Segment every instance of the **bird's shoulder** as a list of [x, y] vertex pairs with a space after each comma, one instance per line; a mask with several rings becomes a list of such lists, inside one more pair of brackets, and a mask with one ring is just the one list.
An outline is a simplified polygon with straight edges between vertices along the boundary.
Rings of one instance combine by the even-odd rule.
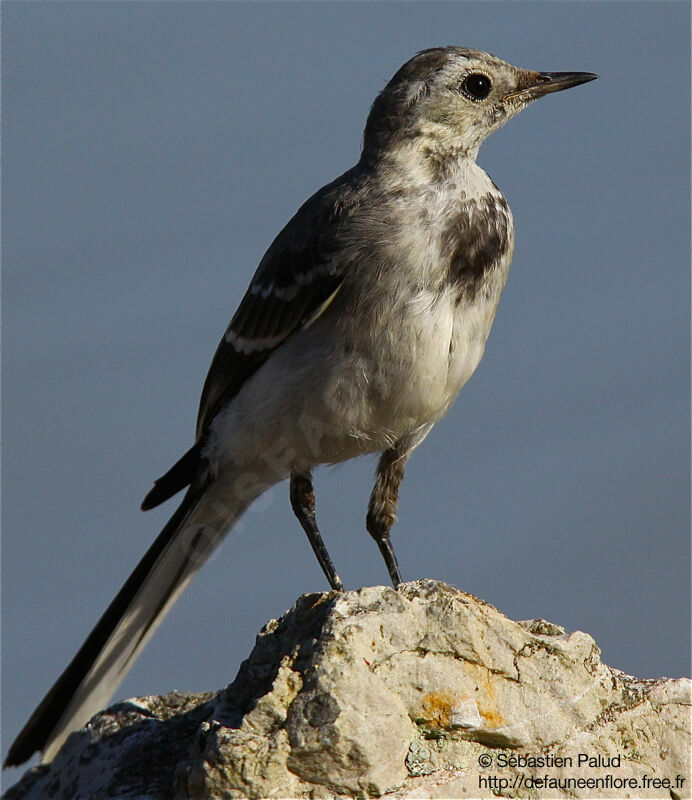
[[273, 289], [281, 296], [295, 295], [301, 286], [307, 285], [327, 273], [338, 271], [340, 267], [339, 258], [350, 224], [358, 215], [368, 201], [373, 180], [372, 173], [358, 164], [316, 192], [305, 202], [277, 235], [265, 253], [250, 283], [248, 290], [249, 295], [270, 295]]

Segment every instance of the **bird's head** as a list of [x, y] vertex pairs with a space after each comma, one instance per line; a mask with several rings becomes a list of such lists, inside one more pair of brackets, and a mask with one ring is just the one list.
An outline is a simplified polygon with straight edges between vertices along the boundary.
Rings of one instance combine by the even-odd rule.
[[393, 149], [408, 146], [430, 148], [439, 153], [474, 158], [482, 141], [532, 101], [544, 95], [578, 85], [597, 78], [593, 73], [571, 72], [543, 72], [521, 69], [485, 52], [461, 47], [427, 49], [419, 53], [401, 67], [374, 101], [364, 131], [363, 154], [364, 159], [376, 158]]

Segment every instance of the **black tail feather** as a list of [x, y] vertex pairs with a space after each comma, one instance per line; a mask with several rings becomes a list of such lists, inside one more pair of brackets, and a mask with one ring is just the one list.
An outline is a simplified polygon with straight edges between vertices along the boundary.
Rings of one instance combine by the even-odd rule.
[[197, 443], [184, 454], [168, 472], [154, 482], [154, 486], [146, 496], [141, 505], [141, 510], [148, 510], [161, 504], [193, 482], [199, 471], [201, 457], [199, 443]]
[[36, 709], [11, 746], [4, 763], [4, 767], [17, 766], [29, 759], [34, 752], [43, 751], [72, 698], [140, 589], [157, 560], [177, 531], [191, 504], [195, 502], [198, 492], [191, 489], [172, 517], [143, 557], [91, 632], [78, 652]]

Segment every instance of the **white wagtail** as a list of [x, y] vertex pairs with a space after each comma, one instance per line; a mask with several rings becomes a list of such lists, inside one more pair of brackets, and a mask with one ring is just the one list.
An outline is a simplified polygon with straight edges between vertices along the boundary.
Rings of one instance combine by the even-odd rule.
[[367, 119], [360, 162], [308, 199], [270, 245], [216, 352], [202, 392], [195, 444], [155, 485], [141, 506], [150, 509], [187, 487], [184, 499], [73, 659], [12, 744], [5, 764], [18, 765], [38, 749], [49, 762], [68, 735], [105, 705], [159, 623], [218, 542], [253, 500], [274, 483], [290, 477], [290, 501], [332, 589], [343, 589], [317, 528], [311, 472], [316, 465], [337, 463], [363, 454], [381, 453], [367, 515], [367, 528], [383, 555], [394, 586], [402, 581], [390, 538], [406, 458], [446, 412], [479, 363], [508, 273], [513, 250], [513, 219], [504, 196], [475, 160], [482, 141], [536, 98], [595, 79], [592, 73], [547, 73], [520, 69], [484, 52], [456, 47], [426, 49], [404, 64], [377, 97]]

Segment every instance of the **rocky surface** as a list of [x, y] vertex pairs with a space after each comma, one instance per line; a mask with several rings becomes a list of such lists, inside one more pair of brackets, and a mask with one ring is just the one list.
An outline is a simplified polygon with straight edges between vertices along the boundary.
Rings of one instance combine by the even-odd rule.
[[357, 592], [313, 594], [301, 597], [289, 612], [265, 626], [232, 685], [215, 693], [136, 698], [113, 706], [70, 737], [52, 764], [34, 768], [4, 796], [9, 800], [21, 798], [166, 798], [365, 797], [383, 795], [394, 798], [435, 797], [690, 797], [690, 680], [639, 680], [603, 665], [594, 639], [582, 632], [571, 633], [542, 619], [515, 623], [481, 600], [442, 583], [426, 580], [405, 584], [398, 592], [386, 587], [365, 588]]

